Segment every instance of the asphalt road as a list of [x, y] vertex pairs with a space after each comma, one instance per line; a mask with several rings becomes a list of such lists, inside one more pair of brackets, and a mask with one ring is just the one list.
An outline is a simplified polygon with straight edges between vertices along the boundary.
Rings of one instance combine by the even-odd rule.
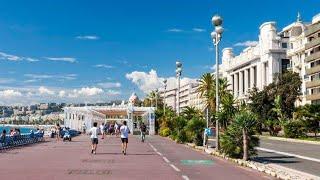
[[0, 179], [27, 180], [63, 180], [95, 180], [110, 179], [125, 180], [129, 179], [162, 180], [195, 179], [199, 180], [216, 179], [247, 179], [271, 179], [269, 176], [248, 168], [243, 168], [226, 161], [214, 158], [201, 152], [198, 152], [183, 145], [177, 144], [167, 139], [158, 136], [148, 137], [146, 143], [141, 143], [137, 137], [131, 136], [129, 139], [129, 145], [126, 157], [120, 151], [120, 137], [109, 137], [103, 140], [99, 139], [99, 144], [96, 156], [90, 153], [90, 141], [88, 136], [81, 136], [73, 139], [73, 142], [57, 142], [53, 141], [15, 149], [4, 152], [0, 152]]
[[[258, 151], [258, 155], [255, 160], [260, 162], [277, 164], [286, 167], [318, 176], [320, 176], [320, 145], [301, 143], [288, 142], [276, 140], [272, 140], [265, 138], [260, 138], [260, 147], [265, 149], [278, 151], [276, 152]], [[289, 155], [285, 154], [288, 153]]]

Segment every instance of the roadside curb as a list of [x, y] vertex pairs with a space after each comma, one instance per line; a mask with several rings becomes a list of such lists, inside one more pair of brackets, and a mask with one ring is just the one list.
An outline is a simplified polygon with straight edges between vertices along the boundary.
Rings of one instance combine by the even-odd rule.
[[307, 144], [320, 145], [320, 142], [314, 141], [303, 140], [290, 138], [276, 137], [266, 136], [260, 135], [257, 137], [262, 138], [273, 140], [276, 140], [288, 142], [303, 143]]
[[186, 146], [193, 148], [193, 149], [202, 151], [210, 155], [216, 156], [216, 157], [224, 159], [237, 164], [241, 166], [248, 167], [259, 171], [269, 175], [276, 178], [284, 180], [319, 180], [320, 178], [316, 176], [302, 172], [286, 168], [282, 168], [282, 166], [275, 165], [271, 164], [265, 164], [257, 162], [251, 161], [245, 161], [241, 159], [237, 159], [231, 158], [225, 155], [215, 151], [214, 149], [210, 148], [207, 149], [202, 146], [196, 146], [195, 144], [191, 143], [186, 143]]

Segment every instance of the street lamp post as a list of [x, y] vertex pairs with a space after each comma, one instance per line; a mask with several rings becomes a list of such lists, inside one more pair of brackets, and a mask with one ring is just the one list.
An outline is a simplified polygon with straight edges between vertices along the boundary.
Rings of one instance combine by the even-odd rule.
[[165, 115], [166, 111], [165, 113], [166, 109], [166, 95], [167, 81], [165, 78], [163, 81], [164, 85], [164, 90], [163, 103], [163, 107], [164, 117]]
[[156, 105], [156, 109], [157, 111], [158, 103], [158, 89], [156, 89], [155, 92], [155, 99]]
[[[214, 15], [212, 18], [212, 24], [214, 25], [215, 29], [216, 30], [211, 33], [212, 40], [213, 38], [213, 43], [215, 47], [215, 54], [216, 64], [215, 68], [216, 82], [216, 113], [217, 114], [219, 110], [219, 61], [219, 44], [222, 37], [222, 34], [224, 30], [222, 26], [222, 18], [218, 15]], [[217, 115], [216, 116], [216, 149], [217, 151], [220, 149], [219, 142], [219, 124], [218, 120]]]
[[177, 102], [178, 102], [177, 105], [177, 114], [179, 117], [180, 113], [180, 80], [182, 72], [182, 63], [178, 61], [176, 63], [176, 74], [178, 83]]

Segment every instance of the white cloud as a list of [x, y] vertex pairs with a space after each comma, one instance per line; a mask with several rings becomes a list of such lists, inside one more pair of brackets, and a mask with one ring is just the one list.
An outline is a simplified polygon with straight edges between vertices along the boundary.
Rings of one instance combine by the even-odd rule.
[[83, 36], [77, 36], [76, 39], [87, 40], [97, 40], [100, 38], [98, 36], [92, 35], [87, 35]]
[[121, 83], [119, 82], [105, 82], [103, 83], [98, 83], [98, 87], [99, 86], [103, 88], [117, 88], [121, 87]]
[[67, 93], [63, 90], [59, 91], [58, 97], [59, 96], [60, 97], [64, 97], [66, 94]]
[[107, 95], [113, 96], [117, 96], [121, 94], [121, 92], [119, 91], [113, 90], [109, 90], [105, 93], [107, 93]]
[[[163, 80], [166, 78], [160, 77], [159, 78], [156, 71], [152, 69], [149, 73], [136, 71], [126, 74], [126, 78], [130, 80], [136, 85], [138, 86], [140, 90], [141, 90], [145, 93], [148, 93], [153, 90], [158, 89], [163, 87]], [[176, 88], [176, 82], [177, 82], [175, 77], [170, 77], [165, 79], [167, 79], [167, 88], [170, 89]], [[181, 85], [183, 85], [187, 83], [192, 81], [195, 82], [195, 79], [186, 78], [182, 78], [181, 81]]]
[[0, 84], [6, 84], [11, 83], [15, 81], [15, 79], [9, 78], [0, 78]]
[[47, 94], [48, 95], [54, 95], [54, 91], [48, 89], [48, 88], [41, 86], [42, 87], [38, 87], [40, 88], [38, 89], [40, 94], [43, 95]]
[[87, 96], [94, 96], [100, 94], [104, 92], [101, 88], [91, 87], [93, 88], [88, 87], [84, 87], [80, 89], [74, 89], [72, 92], [72, 94], [69, 94], [69, 97]]
[[233, 45], [236, 46], [243, 46], [247, 47], [252, 46], [256, 46], [258, 43], [258, 41], [247, 41], [243, 42], [240, 42]]
[[104, 90], [100, 88], [96, 87], [87, 87], [73, 88], [49, 87], [39, 86], [41, 87], [32, 86], [19, 88], [17, 87], [0, 87], [0, 105], [29, 105], [36, 102], [54, 102], [61, 103], [59, 102], [74, 103], [87, 103], [106, 102], [109, 100], [114, 100], [118, 99], [121, 94], [120, 90], [106, 89]]
[[77, 62], [76, 58], [70, 57], [47, 57], [45, 58], [51, 61], [59, 61], [73, 63]]
[[206, 69], [209, 69], [213, 71], [215, 71], [216, 67], [216, 65], [213, 65], [209, 66], [211, 65], [207, 65], [203, 67]]
[[195, 32], [205, 32], [207, 30], [200, 28], [193, 28], [192, 30]]
[[22, 96], [21, 92], [15, 90], [9, 89], [5, 90], [0, 91], [0, 97], [5, 99], [10, 98], [18, 97]]
[[179, 32], [183, 32], [184, 30], [176, 28], [174, 28], [166, 30], [169, 32], [174, 32], [178, 33]]
[[41, 80], [47, 79], [51, 79], [60, 81], [69, 80], [73, 80], [77, 78], [77, 74], [65, 74], [59, 75], [43, 74], [24, 74], [25, 77], [30, 78], [30, 79], [23, 81], [26, 83], [30, 83], [37, 82]]
[[93, 66], [99, 68], [104, 68], [109, 69], [114, 68], [114, 66], [103, 64], [98, 64]]
[[4, 60], [13, 61], [21, 61], [25, 60], [30, 62], [34, 62], [39, 61], [38, 59], [27, 57], [23, 57], [9, 54], [2, 52], [0, 52], [0, 59]]

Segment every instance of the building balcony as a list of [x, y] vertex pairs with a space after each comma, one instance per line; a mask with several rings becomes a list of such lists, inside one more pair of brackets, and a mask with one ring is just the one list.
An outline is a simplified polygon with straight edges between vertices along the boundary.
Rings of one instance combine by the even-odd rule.
[[306, 74], [309, 75], [319, 72], [320, 72], [320, 65], [307, 69], [306, 70]]
[[320, 59], [320, 51], [315, 53], [314, 53], [304, 59], [306, 60], [304, 61], [309, 62], [315, 60]]
[[315, 87], [320, 86], [320, 79], [316, 79], [318, 80], [314, 80], [312, 81], [306, 82], [306, 86], [307, 88], [311, 88]]
[[308, 101], [319, 100], [320, 98], [320, 93], [316, 94], [307, 95], [306, 98]]
[[308, 36], [320, 30], [320, 23], [317, 24], [309, 26], [307, 31], [306, 31], [305, 35]]
[[305, 45], [305, 49], [309, 49], [318, 45], [320, 45], [320, 38], [315, 38], [315, 39], [310, 42], [309, 42]]

